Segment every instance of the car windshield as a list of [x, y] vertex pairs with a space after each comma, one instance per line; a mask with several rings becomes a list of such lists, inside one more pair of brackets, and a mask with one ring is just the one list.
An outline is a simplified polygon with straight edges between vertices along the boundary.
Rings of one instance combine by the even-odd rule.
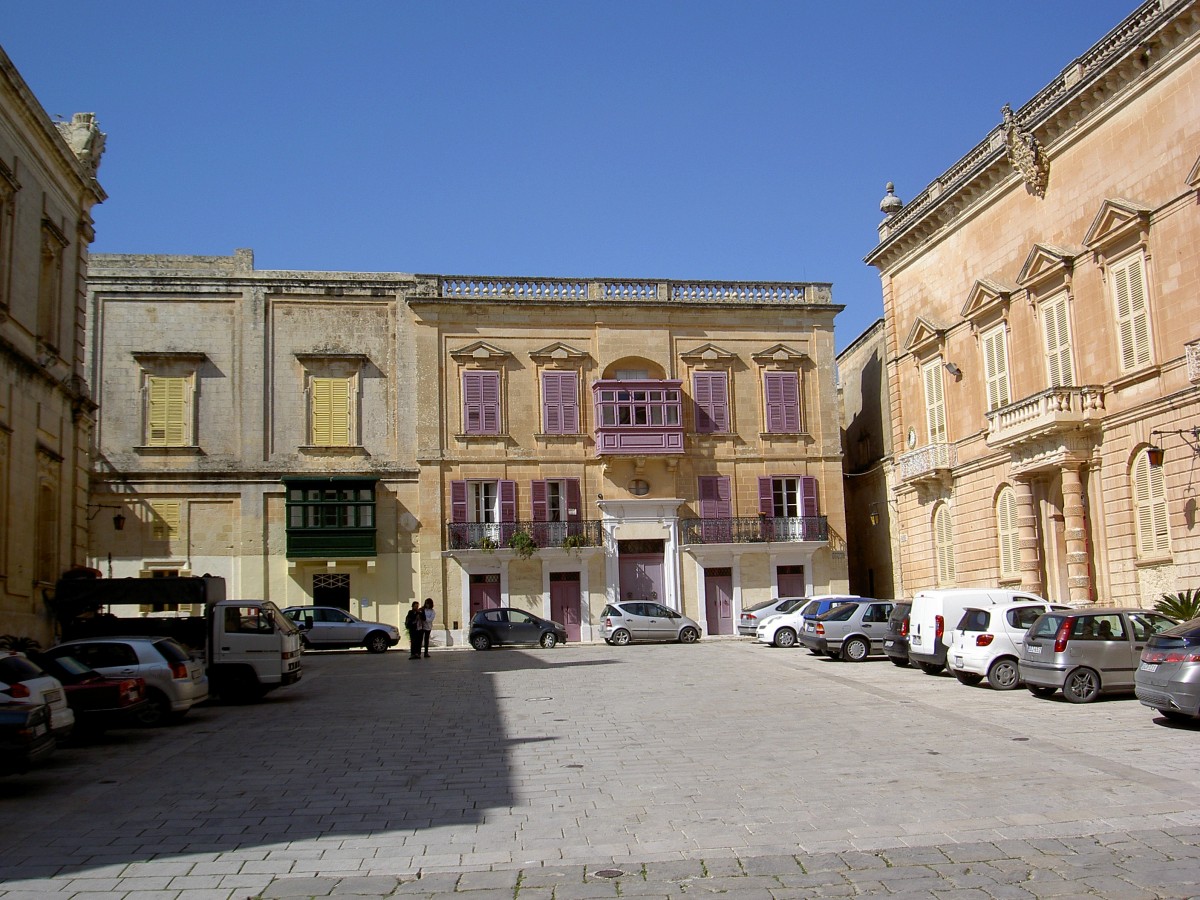
[[170, 639], [162, 639], [154, 642], [154, 646], [169, 663], [186, 663], [190, 658], [181, 645]]
[[64, 655], [54, 658], [46, 658], [44, 662], [47, 668], [55, 672], [56, 676], [67, 675], [78, 677], [92, 674], [93, 670], [72, 656]]
[[792, 598], [779, 604], [777, 611], [782, 614], [791, 612], [799, 607], [805, 602], [804, 598]]
[[1151, 637], [1149, 645], [1154, 647], [1178, 649], [1196, 646], [1200, 646], [1200, 619], [1194, 619], [1182, 624], [1174, 626]]
[[[774, 606], [778, 601], [774, 599], [765, 601], [746, 608], [744, 612], [755, 612]], [[785, 611], [781, 605], [779, 611]]]
[[35, 678], [41, 677], [45, 674], [40, 668], [23, 656], [10, 656], [0, 657], [0, 681], [12, 684]]
[[982, 632], [988, 630], [990, 619], [990, 614], [987, 610], [977, 609], [966, 609], [957, 626], [957, 630]]

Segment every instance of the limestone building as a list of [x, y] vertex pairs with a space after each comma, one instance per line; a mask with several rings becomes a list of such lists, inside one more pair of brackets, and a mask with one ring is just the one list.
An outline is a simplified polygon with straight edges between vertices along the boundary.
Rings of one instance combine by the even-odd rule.
[[104, 510], [88, 509], [89, 446], [94, 407], [84, 377], [84, 325], [88, 248], [93, 236], [91, 208], [106, 198], [95, 177], [105, 138], [91, 114], [77, 114], [70, 122], [56, 123], [47, 115], [5, 53], [0, 49], [0, 634], [32, 638], [46, 646], [53, 634], [42, 594], [66, 568], [85, 561], [89, 520]]
[[833, 305], [829, 285], [545, 279], [258, 271], [248, 250], [230, 257], [94, 256], [90, 282], [94, 330], [92, 367], [100, 404], [93, 503], [122, 505], [132, 525], [119, 535], [99, 532], [92, 558], [118, 575], [220, 574], [236, 593], [289, 604], [326, 603], [399, 625], [411, 599], [436, 598], [440, 640], [462, 642], [472, 612], [491, 606], [517, 606], [565, 622], [572, 639], [589, 640], [604, 604], [619, 597], [657, 601], [697, 618], [709, 633], [733, 633], [741, 606], [782, 594], [845, 590], [846, 574], [840, 452], [833, 359]]
[[1143, 4], [1022, 107], [1002, 110], [1002, 120], [979, 144], [906, 204], [889, 189], [877, 245], [865, 259], [881, 272], [887, 339], [887, 378], [895, 458], [889, 474], [896, 523], [893, 549], [905, 591], [938, 585], [1010, 584], [1060, 601], [1152, 604], [1165, 592], [1196, 586], [1200, 577], [1200, 535], [1196, 515], [1200, 445], [1200, 186], [1200, 4], [1156, 1]]

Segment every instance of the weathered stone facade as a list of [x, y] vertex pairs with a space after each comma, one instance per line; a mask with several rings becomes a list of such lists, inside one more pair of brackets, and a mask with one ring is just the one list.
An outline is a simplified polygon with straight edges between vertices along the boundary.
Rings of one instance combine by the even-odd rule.
[[[1195, 586], [1200, 572], [1200, 537], [1196, 522], [1200, 381], [1195, 370], [1200, 263], [1194, 251], [1200, 232], [1200, 9], [1194, 1], [1144, 4], [1018, 111], [1005, 110], [1004, 120], [979, 145], [906, 205], [886, 197], [879, 244], [865, 259], [881, 271], [887, 336], [888, 381], [896, 459], [891, 481], [898, 524], [893, 548], [906, 592], [940, 584], [1012, 584], [1062, 601], [1152, 604], [1165, 592]], [[1165, 448], [1164, 464], [1148, 451]]]
[[90, 208], [106, 198], [95, 177], [104, 138], [91, 114], [78, 114], [69, 122], [53, 123], [7, 57], [0, 49], [0, 633], [49, 643], [53, 632], [42, 594], [66, 568], [84, 562], [89, 521], [101, 510], [88, 511], [88, 456], [94, 406], [84, 380], [85, 283], [89, 245], [93, 236]]
[[[384, 274], [255, 271], [249, 250], [231, 257], [94, 256], [90, 282], [94, 325], [92, 371], [101, 405], [93, 502], [123, 505], [132, 527], [93, 544], [93, 558], [116, 575], [220, 574], [234, 593], [290, 604], [327, 601], [399, 625], [411, 599], [436, 598], [441, 639], [459, 643], [474, 609], [498, 603], [567, 619], [576, 639], [590, 639], [603, 603], [635, 590], [691, 615], [713, 632], [732, 632], [741, 607], [785, 591], [846, 589], [840, 447], [833, 360], [833, 305], [829, 285], [470, 278]], [[694, 385], [702, 384], [704, 409], [721, 421], [697, 425]], [[796, 387], [793, 404], [766, 395], [766, 384]], [[701, 510], [700, 483], [716, 492]], [[372, 492], [370, 502], [349, 498], [346, 490]], [[729, 393], [723, 400], [710, 396], [713, 383]], [[810, 508], [796, 505], [811, 485]]]

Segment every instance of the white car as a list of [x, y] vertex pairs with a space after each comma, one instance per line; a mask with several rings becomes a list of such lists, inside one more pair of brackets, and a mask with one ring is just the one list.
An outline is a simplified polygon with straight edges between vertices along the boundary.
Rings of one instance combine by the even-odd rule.
[[1011, 690], [1020, 686], [1019, 662], [1022, 639], [1029, 626], [1044, 612], [1069, 609], [1065, 606], [1044, 602], [1018, 601], [987, 607], [966, 609], [956, 627], [948, 636], [947, 664], [961, 683], [977, 685], [985, 678], [994, 690]]
[[74, 714], [68, 705], [63, 685], [19, 651], [0, 651], [0, 702], [14, 702], [26, 705], [39, 706], [44, 704], [48, 707], [51, 731], [58, 740], [66, 739], [72, 732], [75, 722]]
[[770, 616], [760, 622], [756, 630], [756, 641], [778, 647], [795, 647], [806, 614], [819, 614], [850, 600], [861, 599], [856, 595], [817, 595], [809, 598], [806, 602], [787, 613]]
[[740, 635], [755, 636], [759, 624], [767, 618], [773, 615], [779, 615], [791, 612], [809, 600], [807, 597], [784, 597], [768, 600], [747, 608], [742, 611], [739, 618], [738, 631]]

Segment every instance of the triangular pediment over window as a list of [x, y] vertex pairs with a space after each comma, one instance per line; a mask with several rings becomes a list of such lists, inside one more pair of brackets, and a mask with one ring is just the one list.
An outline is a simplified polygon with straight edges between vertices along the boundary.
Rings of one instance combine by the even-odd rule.
[[1145, 231], [1148, 227], [1151, 211], [1149, 207], [1128, 200], [1111, 198], [1105, 200], [1084, 237], [1084, 244], [1088, 249], [1097, 250], [1125, 237]]
[[774, 364], [778, 366], [796, 366], [809, 358], [806, 354], [783, 343], [779, 343], [753, 354], [753, 359], [760, 364]]
[[735, 354], [712, 343], [706, 343], [695, 348], [682, 353], [681, 358], [686, 362], [692, 365], [713, 364], [727, 363], [736, 358]]
[[587, 353], [562, 342], [556, 342], [542, 348], [530, 352], [530, 358], [537, 363], [543, 365], [555, 364], [572, 366], [580, 364], [589, 357]]
[[1195, 163], [1187, 176], [1186, 183], [1190, 186], [1194, 188], [1200, 187], [1200, 157], [1198, 157]]
[[1016, 287], [993, 279], [986, 278], [975, 281], [961, 312], [963, 318], [973, 321], [978, 321], [1007, 307], [1010, 298]]
[[451, 357], [460, 362], [474, 361], [479, 362], [498, 362], [510, 357], [511, 353], [485, 341], [477, 341], [459, 349], [450, 351]]
[[1050, 244], [1038, 243], [1033, 246], [1017, 278], [1018, 285], [1026, 286], [1040, 282], [1053, 276], [1063, 279], [1070, 274], [1075, 259], [1078, 255], [1078, 251]]
[[908, 335], [905, 345], [905, 351], [917, 354], [921, 354], [935, 347], [941, 347], [946, 329], [938, 327], [923, 317], [917, 317]]

